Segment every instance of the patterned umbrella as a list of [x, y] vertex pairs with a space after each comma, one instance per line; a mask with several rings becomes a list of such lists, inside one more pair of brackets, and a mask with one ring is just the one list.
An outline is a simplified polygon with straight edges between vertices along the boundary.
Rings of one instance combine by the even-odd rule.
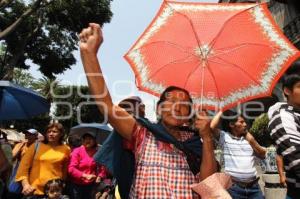
[[277, 81], [293, 61], [299, 57], [299, 52], [286, 38], [274, 22], [266, 4], [238, 3], [215, 4], [188, 2], [178, 2], [165, 0], [156, 16], [148, 27], [125, 56], [134, 71], [138, 88], [154, 95], [159, 96], [165, 88], [172, 85], [184, 88], [190, 92], [195, 102], [209, 109], [227, 109], [249, 100], [270, 95]]

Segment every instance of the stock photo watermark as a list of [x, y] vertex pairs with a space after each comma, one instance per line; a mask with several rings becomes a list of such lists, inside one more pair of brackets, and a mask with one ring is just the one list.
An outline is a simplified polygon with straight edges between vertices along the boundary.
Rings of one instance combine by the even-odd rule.
[[[78, 123], [83, 123], [82, 118], [82, 111], [88, 107], [86, 106], [96, 106], [100, 109], [103, 116], [103, 120], [102, 123], [108, 123], [108, 114], [118, 119], [125, 119], [132, 116], [129, 115], [119, 114], [120, 109], [108, 107], [106, 103], [102, 102], [101, 99], [106, 97], [109, 94], [108, 89], [99, 90], [95, 95], [83, 93], [79, 87], [76, 89], [69, 88], [68, 93], [60, 94], [55, 93], [55, 83], [53, 82], [50, 91], [53, 97], [60, 100], [53, 103], [52, 106], [68, 109], [66, 115], [54, 116], [56, 120], [65, 120], [73, 118], [75, 116]], [[159, 105], [159, 110], [152, 110], [159, 115], [163, 112], [169, 112], [175, 119], [184, 120], [194, 118], [199, 116], [199, 111], [194, 104], [187, 101], [171, 101], [167, 99], [183, 99], [185, 94], [179, 92], [178, 96], [170, 96], [170, 92], [166, 94], [166, 100]], [[136, 86], [134, 82], [130, 81], [121, 80], [113, 82], [111, 92], [110, 90], [110, 95], [117, 99], [121, 100], [133, 95]], [[242, 112], [237, 111], [237, 114], [242, 115], [245, 119], [250, 120], [255, 119], [255, 113], [264, 111], [266, 107], [261, 101], [251, 101], [241, 104], [237, 104], [236, 110], [243, 110]], [[157, 100], [148, 100], [141, 104], [128, 104], [126, 111], [139, 118], [139, 109], [141, 105], [143, 109], [150, 107], [154, 107], [157, 108]], [[74, 96], [73, 92], [77, 92], [76, 95], [87, 100], [76, 105], [76, 107], [70, 102], [62, 100]], [[82, 74], [77, 77], [80, 86], [86, 79], [86, 75]], [[105, 77], [101, 74], [86, 74], [90, 77], [105, 79]], [[191, 109], [187, 114], [178, 113], [177, 108], [184, 109]], [[217, 108], [214, 110], [210, 110], [209, 117], [213, 118], [214, 114], [219, 111]], [[210, 92], [208, 97], [212, 98], [216, 95], [212, 92]], [[227, 116], [222, 115], [222, 119], [232, 119]], [[126, 92], [125, 92], [119, 88], [126, 88]], [[95, 101], [91, 101], [88, 99], [95, 99]], [[235, 117], [234, 115], [229, 117]]]

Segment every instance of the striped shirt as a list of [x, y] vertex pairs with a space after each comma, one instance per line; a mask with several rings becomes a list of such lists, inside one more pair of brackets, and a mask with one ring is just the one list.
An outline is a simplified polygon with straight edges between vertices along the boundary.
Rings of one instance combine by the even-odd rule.
[[255, 179], [257, 172], [255, 166], [255, 157], [254, 152], [251, 146], [247, 140], [243, 137], [238, 138], [225, 131], [220, 131], [220, 136], [219, 143], [222, 149], [223, 153], [223, 157], [225, 167], [224, 170], [225, 172], [237, 180], [242, 181], [249, 181]]
[[293, 107], [285, 103], [277, 103], [271, 107], [268, 112], [269, 122], [268, 130], [269, 130], [271, 137], [274, 141], [276, 145], [278, 154], [283, 156], [284, 166], [286, 173], [287, 183], [295, 187], [300, 188], [300, 110]]

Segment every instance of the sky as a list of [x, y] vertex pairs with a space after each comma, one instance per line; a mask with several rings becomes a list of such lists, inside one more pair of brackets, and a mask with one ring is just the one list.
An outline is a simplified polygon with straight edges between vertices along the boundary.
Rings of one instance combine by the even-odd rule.
[[[129, 50], [134, 43], [148, 26], [156, 14], [163, 0], [113, 0], [111, 4], [111, 8], [113, 15], [111, 22], [103, 26], [104, 41], [98, 53], [98, 56], [104, 76], [114, 102], [117, 103], [122, 99], [134, 95], [139, 95], [143, 100], [146, 106], [146, 116], [153, 121], [155, 118], [155, 106], [157, 98], [147, 93], [138, 91], [135, 86], [135, 79], [134, 74], [129, 65], [122, 56]], [[76, 65], [72, 66], [70, 70], [65, 71], [63, 75], [58, 75], [57, 77], [61, 82], [61, 84], [83, 85], [87, 85], [86, 79], [84, 75], [84, 71], [81, 64], [79, 52], [77, 50], [74, 54], [77, 60]], [[38, 66], [33, 66], [30, 70], [31, 74], [36, 78], [40, 78], [42, 75], [37, 70]], [[189, 0], [196, 2], [217, 2], [217, 0]]]

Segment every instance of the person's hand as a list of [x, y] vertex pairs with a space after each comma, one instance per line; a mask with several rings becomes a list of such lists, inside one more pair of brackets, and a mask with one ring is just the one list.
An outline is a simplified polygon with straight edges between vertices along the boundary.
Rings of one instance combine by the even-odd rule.
[[100, 183], [101, 182], [101, 178], [102, 177], [98, 176], [95, 181], [95, 183]]
[[285, 175], [280, 175], [280, 184], [282, 184], [285, 188], [286, 186], [287, 188], [286, 179]]
[[90, 23], [89, 26], [89, 27], [83, 29], [79, 35], [80, 41], [80, 45], [79, 43], [81, 53], [88, 53], [96, 55], [100, 46], [101, 45], [103, 41], [103, 37], [101, 28], [99, 24], [94, 23]]
[[202, 139], [207, 138], [207, 137], [211, 138], [212, 134], [210, 126], [210, 123], [211, 121], [206, 111], [200, 111], [199, 113], [198, 111], [195, 121], [195, 129], [196, 127], [199, 131], [199, 134]]
[[96, 175], [90, 174], [83, 174], [82, 177], [87, 180], [90, 181], [92, 181], [96, 179]]
[[32, 195], [35, 190], [35, 188], [34, 188], [29, 184], [25, 184], [27, 185], [23, 186], [22, 193], [23, 194], [26, 196], [31, 195]]
[[103, 192], [105, 193], [98, 192], [95, 197], [97, 199], [107, 199], [108, 197], [108, 192]]

